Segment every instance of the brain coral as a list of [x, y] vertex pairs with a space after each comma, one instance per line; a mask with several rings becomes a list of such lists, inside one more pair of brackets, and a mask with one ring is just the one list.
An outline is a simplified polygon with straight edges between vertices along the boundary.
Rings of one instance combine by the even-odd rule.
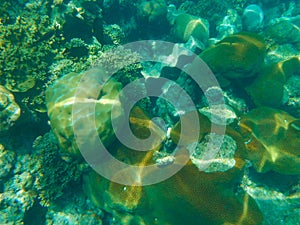
[[[103, 144], [110, 145], [114, 138], [114, 133], [111, 124], [111, 109], [114, 104], [120, 104], [118, 96], [118, 92], [121, 88], [121, 84], [111, 79], [107, 81], [104, 85], [100, 83], [98, 75], [101, 74], [101, 70], [96, 68], [97, 69], [92, 69], [80, 74], [74, 73], [69, 73], [58, 80], [46, 90], [46, 103], [52, 129], [59, 142], [62, 150], [73, 155], [79, 156], [80, 154], [76, 141], [85, 141], [79, 138], [75, 139], [74, 129], [75, 125], [77, 129], [77, 135], [81, 134], [85, 137], [92, 137], [93, 128], [88, 127], [86, 122], [95, 120], [95, 127]], [[77, 90], [79, 87], [84, 89], [84, 94], [80, 96], [76, 96]], [[73, 110], [73, 106], [77, 104], [76, 118], [74, 117]], [[89, 113], [92, 111], [85, 111], [90, 109], [90, 107], [94, 107], [96, 113]], [[118, 118], [121, 114], [121, 111], [119, 115], [113, 115]], [[91, 82], [90, 78], [96, 78]], [[82, 120], [79, 118], [85, 118]]]

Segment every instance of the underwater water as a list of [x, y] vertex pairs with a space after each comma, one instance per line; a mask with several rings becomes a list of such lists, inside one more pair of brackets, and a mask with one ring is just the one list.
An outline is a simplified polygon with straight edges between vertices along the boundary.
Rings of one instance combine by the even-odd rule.
[[125, 0], [0, 0], [0, 224], [49, 225], [83, 224], [94, 225], [155, 225], [257, 225], [300, 225], [300, 0], [294, 0]]

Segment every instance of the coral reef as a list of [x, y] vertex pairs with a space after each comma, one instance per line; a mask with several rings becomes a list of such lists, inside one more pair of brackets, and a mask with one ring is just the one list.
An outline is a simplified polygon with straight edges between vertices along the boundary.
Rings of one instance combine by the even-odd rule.
[[[236, 159], [237, 161], [234, 167], [228, 168], [229, 170], [225, 173], [221, 172], [207, 173], [199, 171], [197, 167], [191, 162], [184, 166], [177, 174], [166, 180], [157, 184], [146, 186], [126, 186], [109, 181], [92, 172], [84, 177], [84, 188], [87, 194], [95, 204], [111, 213], [116, 217], [112, 218], [119, 221], [124, 224], [136, 223], [145, 224], [181, 224], [185, 223], [194, 224], [204, 223], [211, 224], [221, 224], [225, 223], [242, 224], [260, 224], [262, 220], [262, 216], [253, 199], [249, 196], [241, 191], [235, 193], [235, 184], [241, 177], [241, 170], [243, 163], [240, 159]], [[138, 154], [125, 154], [125, 159], [135, 165], [141, 165], [145, 166], [152, 163], [151, 155], [152, 151]], [[143, 127], [147, 128], [149, 126], [143, 121], [137, 121], [131, 126], [138, 126], [137, 133], [143, 136]], [[116, 153], [115, 158], [124, 157], [124, 151], [129, 152], [121, 145]], [[144, 176], [151, 176], [151, 174], [144, 174], [141, 172], [139, 179], [144, 179]], [[177, 209], [179, 204], [186, 210]], [[125, 175], [121, 170], [120, 172], [121, 177]], [[166, 213], [170, 210], [177, 213]], [[135, 119], [135, 114], [130, 116]], [[217, 167], [222, 171], [221, 166]]]
[[217, 34], [218, 39], [222, 39], [231, 34], [233, 34], [241, 31], [242, 27], [242, 21], [236, 10], [232, 9], [228, 9], [227, 11], [227, 15], [224, 17], [222, 22], [218, 24], [218, 25], [216, 28], [218, 35]]
[[37, 138], [34, 143], [35, 152], [32, 158], [36, 161], [38, 161], [40, 165], [36, 168], [34, 186], [38, 193], [38, 197], [40, 200], [40, 204], [45, 205], [49, 205], [49, 202], [53, 201], [62, 196], [64, 191], [69, 187], [79, 181], [82, 172], [86, 166], [79, 163], [80, 162], [74, 161], [68, 162], [64, 161], [59, 153], [59, 149], [54, 136], [52, 133], [48, 133], [42, 137]]
[[167, 10], [167, 6], [165, 0], [152, 0], [150, 1], [146, 1], [142, 2], [138, 8], [138, 12], [139, 12], [141, 17], [146, 17], [149, 22], [152, 23], [158, 20], [161, 20], [162, 18], [162, 17], [166, 16]]
[[[299, 157], [300, 103], [300, 70], [299, 1], [241, 0], [192, 1], [170, 0], [38, 0], [23, 0], [13, 1], [3, 0], [0, 9], [0, 163], [0, 224], [13, 224], [57, 225], [66, 224], [217, 224], [273, 224], [284, 225], [297, 224], [299, 219], [300, 167]], [[122, 185], [106, 179], [95, 173], [83, 159], [80, 148], [100, 138], [113, 158], [129, 165], [140, 166], [131, 185]], [[141, 94], [148, 94], [148, 84], [162, 77], [170, 80], [161, 86], [157, 86], [158, 96], [148, 96], [138, 101], [129, 112], [129, 131], [120, 126], [130, 144], [141, 143], [148, 151], [137, 151], [116, 138], [119, 130], [114, 130], [111, 124], [112, 119], [120, 120], [126, 113], [120, 109], [111, 119], [112, 106], [123, 106], [125, 97], [119, 94], [122, 88], [141, 78], [146, 78], [145, 82], [135, 87], [129, 97], [135, 98]], [[152, 57], [167, 64], [152, 61], [142, 62], [142, 56], [119, 45], [131, 40], [163, 40], [177, 42], [171, 51], [164, 53], [164, 46]], [[192, 78], [176, 66], [201, 73], [199, 68], [189, 67], [193, 57], [193, 53], [200, 56], [214, 72], [221, 87], [215, 86], [202, 90]], [[138, 186], [145, 180], [157, 174], [145, 169], [150, 165], [160, 169], [181, 166], [181, 170], [170, 178], [154, 185]], [[131, 171], [124, 169], [113, 174], [112, 179], [128, 178]], [[101, 166], [111, 172], [114, 168], [109, 161], [102, 160]], [[176, 156], [179, 151], [187, 151], [187, 164], [180, 162], [182, 155]], [[167, 100], [170, 95], [177, 106], [183, 106], [185, 110], [179, 110]], [[191, 98], [196, 108], [190, 106], [184, 92]], [[157, 45], [150, 49], [139, 49], [150, 54]], [[150, 147], [146, 145], [148, 137], [153, 137]], [[179, 92], [176, 85], [182, 88]]]
[[180, 5], [179, 10], [198, 17], [206, 19], [209, 23], [211, 28], [211, 34], [215, 33], [214, 27], [215, 28], [217, 23], [218, 25], [222, 20], [226, 14], [228, 7], [227, 3], [224, 1], [216, 0], [218, 1], [185, 1]]
[[[299, 195], [300, 188], [299, 183], [299, 175], [294, 176], [281, 175], [273, 172], [269, 172], [266, 174], [259, 174], [255, 173], [249, 168], [245, 173], [243, 179], [242, 185], [245, 190], [255, 199], [261, 210], [265, 218], [267, 218], [266, 224], [297, 224], [299, 219], [299, 213], [297, 204], [298, 204], [300, 196]], [[276, 214], [274, 213], [276, 210]]]
[[273, 21], [271, 21], [270, 25], [266, 27], [265, 32], [265, 34], [273, 38], [276, 42], [280, 44], [287, 43], [296, 44], [299, 46], [300, 39], [299, 28], [300, 16], [296, 16], [296, 17], [285, 18], [281, 18]]
[[8, 24], [6, 25], [0, 24], [1, 28], [0, 31], [2, 53], [0, 60], [4, 63], [1, 63], [1, 81], [6, 87], [8, 89], [14, 92], [25, 92], [34, 87], [38, 83], [46, 79], [47, 71], [47, 62], [51, 61], [55, 53], [54, 47], [59, 38], [55, 36], [56, 30], [57, 29], [51, 22], [50, 18], [47, 16], [36, 15], [36, 17], [29, 16], [31, 12], [29, 9], [23, 16], [18, 16], [13, 24]]
[[[1, 144], [1, 151], [2, 173], [1, 175], [2, 189], [0, 196], [0, 219], [6, 224], [17, 223], [21, 224], [27, 220], [33, 220], [38, 217], [36, 215], [29, 219], [27, 218], [30, 211], [40, 210], [43, 211], [43, 206], [48, 206], [52, 205], [73, 185], [78, 186], [80, 175], [87, 167], [75, 161], [69, 163], [63, 160], [58, 150], [58, 146], [55, 138], [53, 134], [49, 133], [44, 136], [37, 138], [34, 144], [35, 151], [31, 154], [23, 154], [19, 152], [15, 153], [6, 149]], [[40, 214], [40, 220], [44, 220], [46, 216], [46, 212]], [[52, 211], [58, 212], [58, 209], [53, 208]]]
[[105, 49], [99, 58], [94, 62], [94, 66], [100, 67], [104, 69], [108, 73], [114, 77], [117, 81], [125, 85], [137, 79], [142, 77], [141, 72], [143, 68], [140, 62], [141, 56], [135, 52], [134, 52], [121, 46], [116, 46], [118, 47]]
[[7, 176], [8, 178], [9, 174], [13, 168], [14, 167], [15, 159], [15, 154], [13, 151], [5, 149], [5, 148], [1, 143], [0, 146], [0, 161], [2, 162], [1, 166], [2, 165], [0, 172], [0, 181], [3, 181]]
[[103, 219], [103, 212], [98, 208], [89, 202], [83, 192], [77, 190], [76, 195], [72, 194], [74, 191], [74, 186], [67, 191], [71, 192], [64, 194], [64, 196], [54, 203], [51, 204], [47, 209], [46, 214], [44, 218], [45, 222], [44, 225], [56, 225], [65, 224], [69, 225], [76, 224], [101, 225], [104, 224]]
[[290, 113], [298, 118], [300, 118], [300, 92], [299, 94], [300, 86], [300, 77], [296, 75], [295, 76], [291, 76], [286, 82], [284, 86], [284, 92], [286, 96], [286, 101], [284, 105], [284, 109], [285, 107]]

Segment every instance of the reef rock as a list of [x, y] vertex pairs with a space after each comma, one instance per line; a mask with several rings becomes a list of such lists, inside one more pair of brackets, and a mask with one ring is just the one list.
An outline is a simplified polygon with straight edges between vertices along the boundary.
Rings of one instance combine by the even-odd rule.
[[1, 122], [0, 129], [0, 133], [6, 131], [17, 121], [21, 114], [21, 110], [19, 106], [15, 101], [13, 94], [11, 93], [6, 89], [2, 86], [0, 84], [0, 118]]
[[250, 4], [252, 5], [247, 6], [244, 11], [243, 13], [242, 20], [244, 30], [254, 32], [261, 28], [262, 26], [263, 21], [264, 17], [264, 14], [262, 10], [259, 6], [255, 4]]

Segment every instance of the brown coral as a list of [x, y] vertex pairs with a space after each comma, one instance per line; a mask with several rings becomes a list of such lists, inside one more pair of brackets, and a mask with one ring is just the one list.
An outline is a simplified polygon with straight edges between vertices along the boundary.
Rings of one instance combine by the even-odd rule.
[[273, 170], [279, 173], [288, 174], [300, 174], [300, 137], [300, 120], [281, 110], [278, 110], [266, 107], [261, 107], [253, 110], [243, 116], [240, 122], [240, 128], [244, 139], [247, 152], [247, 156], [252, 162], [258, 172], [265, 172], [271, 170]]

